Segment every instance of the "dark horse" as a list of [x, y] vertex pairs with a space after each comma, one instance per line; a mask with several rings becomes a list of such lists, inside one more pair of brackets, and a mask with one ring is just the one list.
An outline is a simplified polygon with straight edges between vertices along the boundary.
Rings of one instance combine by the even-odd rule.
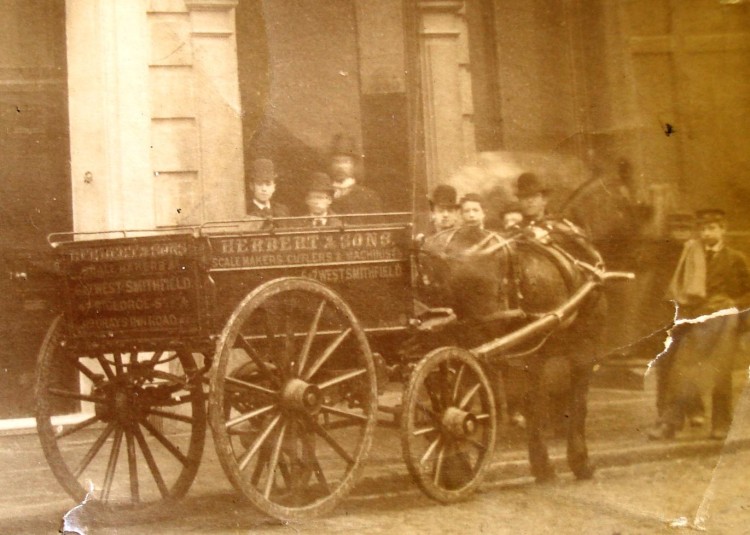
[[[432, 346], [454, 344], [470, 349], [512, 332], [562, 307], [594, 274], [594, 270], [580, 268], [575, 259], [582, 259], [588, 264], [601, 263], [599, 255], [578, 236], [533, 236], [522, 233], [510, 237], [478, 228], [464, 228], [444, 232], [426, 240], [420, 259], [421, 297], [432, 307], [451, 307], [458, 318], [436, 335], [424, 336], [424, 342]], [[588, 479], [594, 474], [589, 460], [585, 435], [588, 389], [594, 366], [602, 352], [601, 340], [603, 320], [606, 313], [606, 300], [601, 290], [597, 288], [588, 294], [574, 314], [562, 320], [558, 328], [533, 335], [510, 348], [490, 357], [485, 364], [499, 364], [509, 358], [523, 358], [528, 381], [526, 394], [527, 432], [531, 472], [538, 482], [555, 477], [542, 434], [545, 421], [542, 380], [545, 363], [552, 358], [563, 358], [568, 364], [570, 385], [566, 391], [567, 437], [567, 455], [569, 466], [578, 479]]]

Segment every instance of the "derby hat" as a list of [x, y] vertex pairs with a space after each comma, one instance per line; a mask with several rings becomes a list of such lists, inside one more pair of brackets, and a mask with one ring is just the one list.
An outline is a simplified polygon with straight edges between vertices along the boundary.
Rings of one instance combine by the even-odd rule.
[[330, 178], [326, 173], [320, 172], [313, 172], [310, 178], [307, 190], [308, 192], [322, 192], [332, 196], [335, 190]]
[[708, 208], [706, 209], [701, 209], [696, 211], [695, 215], [696, 223], [699, 225], [703, 224], [716, 223], [724, 223], [726, 220], [726, 214], [723, 210], [715, 208]]
[[533, 196], [539, 194], [546, 194], [550, 191], [544, 184], [540, 177], [533, 173], [525, 172], [518, 177], [517, 184], [517, 197], [521, 198]]
[[457, 199], [457, 192], [455, 188], [449, 185], [441, 184], [436, 186], [428, 200], [431, 208], [435, 206], [445, 206], [456, 207], [458, 206]]
[[274, 182], [277, 177], [272, 160], [263, 158], [259, 159], [256, 159], [251, 162], [250, 169], [250, 179], [254, 182]]

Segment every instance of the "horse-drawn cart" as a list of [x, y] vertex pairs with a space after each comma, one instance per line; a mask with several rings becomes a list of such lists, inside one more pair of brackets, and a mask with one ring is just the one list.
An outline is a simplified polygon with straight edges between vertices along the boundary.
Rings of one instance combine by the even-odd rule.
[[187, 492], [198, 470], [208, 421], [221, 466], [234, 487], [263, 512], [281, 518], [304, 518], [330, 510], [352, 489], [371, 447], [378, 414], [379, 389], [387, 372], [407, 379], [400, 417], [404, 459], [419, 486], [433, 498], [446, 502], [464, 498], [477, 487], [493, 452], [496, 429], [495, 400], [482, 361], [550, 332], [567, 319], [603, 277], [593, 275], [564, 306], [527, 318], [522, 327], [474, 348], [440, 347], [415, 357], [391, 350], [416, 330], [427, 333], [414, 304], [421, 274], [409, 214], [382, 214], [371, 217], [360, 216], [336, 227], [315, 228], [293, 218], [262, 230], [246, 230], [243, 222], [208, 224], [201, 227], [138, 233], [51, 236], [53, 268], [59, 276], [59, 295], [64, 306], [49, 330], [39, 353], [36, 390], [38, 430], [44, 453], [56, 478], [77, 502], [86, 500], [102, 514], [160, 511]]

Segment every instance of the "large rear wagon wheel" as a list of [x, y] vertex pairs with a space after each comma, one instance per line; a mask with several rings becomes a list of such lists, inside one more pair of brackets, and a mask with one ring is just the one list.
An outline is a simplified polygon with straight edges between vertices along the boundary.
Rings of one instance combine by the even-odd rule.
[[56, 479], [77, 503], [84, 503], [94, 516], [106, 522], [116, 522], [135, 516], [142, 518], [158, 516], [169, 510], [165, 505], [185, 495], [197, 472], [204, 446], [206, 423], [206, 404], [201, 377], [192, 354], [182, 351], [116, 352], [72, 350], [66, 345], [63, 319], [58, 316], [48, 331], [39, 354], [36, 379], [36, 411], [37, 429], [44, 454]]
[[456, 347], [443, 347], [428, 353], [417, 365], [412, 374], [404, 395], [401, 436], [403, 457], [410, 473], [417, 484], [427, 495], [438, 501], [448, 503], [462, 500], [471, 495], [481, 482], [494, 450], [496, 430], [495, 407], [492, 391], [480, 364], [470, 352]]
[[357, 480], [371, 445], [377, 417], [377, 387], [373, 358], [363, 330], [351, 310], [337, 294], [316, 281], [300, 278], [285, 278], [260, 285], [240, 303], [226, 325], [219, 340], [210, 389], [209, 416], [219, 459], [230, 481], [247, 499], [266, 514], [282, 519], [306, 519], [329, 511], [347, 495]]

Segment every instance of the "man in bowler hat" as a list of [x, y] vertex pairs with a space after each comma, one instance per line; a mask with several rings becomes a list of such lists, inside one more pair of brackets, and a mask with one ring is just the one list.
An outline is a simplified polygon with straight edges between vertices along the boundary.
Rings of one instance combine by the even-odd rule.
[[677, 344], [668, 374], [665, 397], [659, 422], [647, 433], [650, 439], [655, 440], [672, 438], [683, 425], [697, 396], [702, 397], [711, 391], [712, 408], [710, 437], [721, 441], [727, 434], [732, 420], [732, 361], [737, 348], [740, 331], [746, 328], [747, 312], [741, 313], [750, 306], [750, 270], [743, 254], [727, 246], [725, 240], [727, 226], [726, 217], [722, 210], [711, 208], [696, 212], [699, 239], [687, 241], [669, 287], [668, 297], [678, 303], [679, 318], [687, 320], [734, 308], [736, 313], [712, 317], [693, 323], [684, 323], [672, 332]]
[[341, 222], [330, 209], [333, 200], [334, 190], [330, 177], [326, 174], [321, 172], [316, 172], [311, 175], [308, 187], [305, 202], [308, 209], [308, 214], [311, 218], [307, 224], [315, 227], [336, 226], [341, 224]]
[[441, 184], [434, 188], [432, 195], [428, 199], [430, 207], [432, 224], [434, 232], [438, 232], [453, 228], [457, 225], [459, 216], [459, 206], [457, 200], [457, 194], [456, 189], [449, 185]]
[[603, 265], [602, 257], [594, 247], [582, 229], [566, 219], [552, 217], [547, 211], [549, 189], [538, 175], [526, 171], [518, 177], [517, 184], [518, 205], [523, 218], [518, 226], [525, 234], [542, 242], [558, 246], [576, 258], [595, 266]]
[[334, 197], [332, 208], [339, 214], [365, 214], [382, 212], [382, 203], [378, 194], [372, 190], [358, 183], [355, 174], [355, 165], [357, 160], [354, 139], [340, 134], [335, 136], [332, 144], [330, 170], [334, 188]]
[[289, 210], [285, 205], [274, 202], [272, 198], [275, 192], [277, 175], [275, 171], [273, 162], [269, 159], [260, 158], [252, 161], [250, 168], [250, 188], [252, 192], [252, 197], [247, 206], [247, 214], [256, 218], [269, 219], [289, 216]]

